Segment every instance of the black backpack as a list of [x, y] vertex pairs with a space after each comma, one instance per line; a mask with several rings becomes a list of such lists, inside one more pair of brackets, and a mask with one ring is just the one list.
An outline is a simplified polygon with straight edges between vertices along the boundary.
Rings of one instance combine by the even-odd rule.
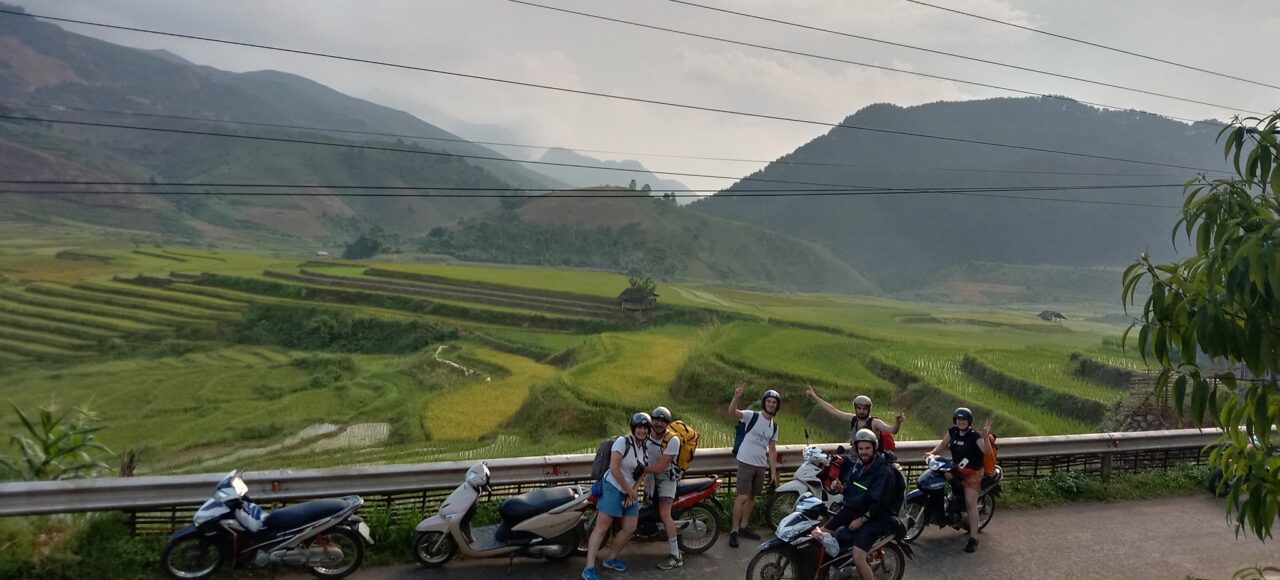
[[[619, 436], [605, 438], [598, 446], [593, 461], [591, 469], [591, 478], [594, 480], [600, 480], [610, 468], [611, 462], [611, 449], [614, 443]], [[634, 445], [631, 438], [626, 437], [627, 445], [625, 453], [629, 453]]]
[[[744, 441], [747, 434], [753, 429], [761, 415], [759, 412], [753, 412], [752, 418], [744, 425], [743, 421], [738, 421], [735, 426], [735, 433], [734, 442], [732, 448], [732, 454], [736, 457], [741, 445]], [[776, 435], [778, 428], [777, 422], [773, 422], [773, 435]]]
[[890, 480], [887, 484], [885, 494], [884, 503], [889, 512], [897, 515], [901, 514], [904, 504], [907, 485], [907, 481], [905, 475], [900, 469], [896, 463], [890, 465], [891, 469]]

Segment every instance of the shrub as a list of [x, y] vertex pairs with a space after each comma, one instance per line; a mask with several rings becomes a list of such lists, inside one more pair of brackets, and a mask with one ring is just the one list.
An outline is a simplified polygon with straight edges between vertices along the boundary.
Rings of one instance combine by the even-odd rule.
[[[457, 339], [457, 331], [420, 320], [397, 321], [358, 316], [332, 309], [292, 306], [258, 304], [250, 307], [234, 330], [239, 342], [253, 344], [273, 344], [295, 349], [365, 353], [407, 353], [419, 350], [435, 342]], [[335, 360], [305, 362], [299, 364], [354, 365], [349, 361]]]

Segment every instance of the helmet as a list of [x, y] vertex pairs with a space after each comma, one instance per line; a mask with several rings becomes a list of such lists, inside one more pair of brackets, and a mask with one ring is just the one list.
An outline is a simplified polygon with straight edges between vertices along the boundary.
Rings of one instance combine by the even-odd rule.
[[631, 415], [630, 427], [633, 432], [636, 427], [643, 426], [647, 428], [651, 427], [651, 418], [649, 414], [642, 412], [638, 412]]
[[862, 395], [855, 398], [853, 402], [854, 407], [865, 406], [870, 408], [873, 404], [871, 398], [864, 395]]
[[963, 407], [959, 407], [953, 413], [953, 424], [955, 424], [958, 419], [966, 419], [971, 425], [973, 421], [973, 414], [969, 408]]
[[473, 466], [466, 471], [465, 479], [466, 483], [473, 487], [478, 489], [483, 487], [489, 483], [490, 477], [490, 473], [486, 463], [482, 462]]
[[805, 447], [802, 451], [802, 460], [807, 463], [818, 465], [825, 464], [827, 461], [827, 456], [819, 447], [811, 445]]
[[651, 414], [651, 420], [662, 420], [670, 423], [673, 419], [671, 412], [666, 407], [661, 406], [654, 408]]
[[879, 439], [875, 433], [875, 432], [869, 429], [864, 428], [859, 430], [854, 434], [853, 442], [856, 448], [857, 443], [865, 441], [873, 444], [874, 445], [878, 445]]
[[764, 392], [761, 397], [761, 408], [764, 409], [764, 404], [767, 399], [771, 397], [776, 399], [778, 407], [777, 411], [780, 410], [782, 398], [779, 392], [775, 390], [769, 389]]

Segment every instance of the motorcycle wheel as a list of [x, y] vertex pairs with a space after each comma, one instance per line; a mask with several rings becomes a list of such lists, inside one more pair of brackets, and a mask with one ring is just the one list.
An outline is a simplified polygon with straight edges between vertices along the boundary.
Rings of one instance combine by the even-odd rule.
[[329, 578], [334, 579], [343, 578], [355, 572], [362, 563], [364, 555], [364, 539], [357, 533], [345, 527], [335, 526], [318, 535], [308, 543], [308, 548], [319, 547], [335, 547], [342, 552], [343, 558], [332, 566], [313, 566], [309, 568], [311, 574], [319, 578]]
[[704, 552], [710, 548], [717, 542], [720, 532], [720, 526], [719, 517], [714, 506], [706, 502], [699, 502], [683, 512], [677, 519], [687, 521], [687, 525], [678, 532], [678, 543], [682, 552], [696, 554]]
[[903, 517], [911, 524], [907, 529], [902, 541], [908, 542], [912, 542], [920, 536], [927, 525], [926, 516], [925, 499], [923, 498], [905, 503], [903, 510]]
[[795, 492], [784, 492], [780, 493], [776, 493], [770, 501], [766, 513], [766, 520], [771, 530], [776, 530], [781, 520], [792, 513], [799, 498], [799, 494]]
[[547, 540], [544, 545], [553, 545], [561, 548], [560, 553], [555, 556], [546, 556], [547, 561], [561, 561], [575, 555], [580, 545], [585, 546], [582, 540], [581, 526], [576, 526], [569, 531], [554, 538]]
[[905, 554], [897, 544], [891, 542], [883, 547], [878, 553], [872, 555], [870, 561], [874, 573], [877, 580], [902, 580], [905, 574], [906, 558]]
[[226, 556], [221, 547], [207, 537], [197, 536], [188, 536], [167, 544], [162, 552], [161, 559], [167, 576], [175, 580], [188, 580], [210, 578], [220, 568]]
[[457, 552], [457, 547], [452, 537], [443, 532], [435, 531], [428, 532], [416, 532], [412, 540], [412, 550], [414, 558], [424, 567], [431, 568], [442, 566], [454, 557]]
[[746, 580], [798, 580], [800, 572], [797, 563], [792, 561], [787, 551], [782, 546], [758, 552], [749, 563], [746, 576]]
[[979, 516], [978, 521], [979, 525], [978, 527], [979, 531], [983, 530], [990, 522], [996, 510], [996, 498], [991, 495], [980, 496], [978, 503]]

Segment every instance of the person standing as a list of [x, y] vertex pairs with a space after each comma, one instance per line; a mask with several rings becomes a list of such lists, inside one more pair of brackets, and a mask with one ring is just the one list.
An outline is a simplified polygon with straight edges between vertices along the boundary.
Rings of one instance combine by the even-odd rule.
[[891, 445], [887, 445], [885, 434], [892, 436], [898, 433], [905, 418], [904, 412], [898, 412], [895, 417], [895, 423], [891, 426], [879, 418], [872, 415], [873, 402], [870, 397], [863, 395], [857, 396], [853, 401], [854, 413], [850, 413], [840, 410], [817, 395], [811, 386], [806, 388], [806, 395], [827, 413], [850, 424], [851, 445], [853, 434], [862, 429], [869, 429], [877, 435], [877, 452], [894, 451]]
[[666, 407], [658, 406], [651, 412], [652, 426], [649, 438], [647, 475], [652, 478], [651, 497], [655, 499], [658, 513], [666, 534], [669, 552], [668, 558], [658, 565], [659, 569], [667, 570], [684, 566], [683, 558], [679, 549], [678, 534], [672, 514], [672, 509], [681, 473], [674, 462], [679, 453], [682, 443], [682, 438], [667, 430], [674, 417]]
[[621, 527], [610, 546], [608, 558], [604, 560], [603, 566], [624, 573], [628, 568], [617, 556], [635, 532], [638, 521], [638, 496], [644, 484], [643, 474], [647, 465], [647, 449], [652, 422], [648, 413], [638, 412], [632, 415], [630, 422], [630, 433], [615, 440], [611, 449], [610, 466], [603, 478], [602, 495], [597, 503], [597, 518], [588, 541], [587, 564], [580, 575], [583, 580], [598, 580], [595, 562], [605, 536], [615, 519], [621, 519]]
[[778, 437], [778, 428], [775, 418], [780, 409], [781, 395], [775, 390], [766, 390], [761, 397], [761, 411], [739, 409], [739, 402], [745, 388], [745, 384], [738, 384], [726, 413], [739, 421], [735, 447], [735, 455], [738, 464], [737, 481], [737, 494], [732, 513], [729, 540], [730, 547], [737, 548], [739, 536], [758, 541], [761, 537], [748, 527], [750, 517], [755, 499], [763, 490], [767, 470], [770, 483], [776, 487], [778, 483], [776, 442]]

